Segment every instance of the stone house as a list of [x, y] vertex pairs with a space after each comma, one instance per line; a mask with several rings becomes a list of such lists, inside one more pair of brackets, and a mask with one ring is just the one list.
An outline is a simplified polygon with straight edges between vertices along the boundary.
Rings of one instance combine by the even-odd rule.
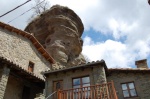
[[[146, 61], [146, 59], [137, 61], [136, 60], [136, 64], [138, 68], [118, 68], [108, 69], [104, 61], [103, 60], [95, 62], [93, 62], [72, 67], [65, 69], [50, 71], [43, 72], [46, 77], [45, 87], [46, 93], [46, 97], [47, 97], [57, 90], [58, 93], [60, 93], [60, 96], [55, 94], [47, 99], [72, 99], [72, 97], [74, 97], [73, 99], [79, 99], [79, 97], [81, 97], [85, 99], [149, 99], [150, 97], [150, 68], [149, 70]], [[113, 82], [112, 85], [108, 85], [112, 82]], [[100, 88], [98, 92], [97, 88]], [[100, 85], [99, 87], [95, 85]], [[61, 90], [59, 92], [58, 88], [59, 89]]]
[[[104, 60], [94, 62], [84, 63], [84, 59], [83, 61], [77, 61], [84, 58], [80, 57], [80, 55], [82, 44], [81, 36], [83, 31], [82, 23], [80, 19], [73, 11], [68, 8], [59, 7], [55, 6], [51, 13], [53, 15], [49, 21], [54, 23], [49, 25], [49, 28], [40, 28], [38, 32], [42, 34], [36, 34], [39, 40], [31, 34], [27, 32], [18, 29], [4, 23], [0, 22], [0, 99], [34, 99], [38, 93], [42, 93], [45, 88], [44, 95], [36, 98], [37, 99], [85, 99], [150, 99], [150, 70], [147, 65], [146, 59], [137, 61], [134, 63], [137, 65], [137, 69], [127, 68], [108, 68]], [[64, 49], [57, 54], [65, 55], [66, 55], [65, 60], [62, 67], [61, 65], [62, 61], [64, 61], [62, 57], [56, 57], [54, 52], [55, 61], [49, 54], [48, 50], [52, 49], [54, 44], [56, 39], [51, 38], [59, 35], [61, 37], [59, 34], [63, 32], [67, 38], [69, 36], [76, 37], [71, 43], [65, 42], [57, 38], [57, 44], [61, 44], [65, 46], [58, 45], [56, 49], [60, 49], [60, 47], [65, 48], [66, 44], [70, 49], [70, 45], [77, 41], [78, 46], [75, 49], [73, 46], [72, 50], [66, 50]], [[44, 26], [46, 26], [43, 21], [39, 19], [39, 22], [36, 23], [33, 22], [33, 27], [29, 28], [30, 32], [33, 29], [36, 33], [37, 28], [41, 27], [40, 23], [43, 22]], [[44, 37], [48, 37], [48, 43], [54, 42], [54, 43], [45, 45]], [[55, 60], [59, 60], [61, 60], [59, 66], [57, 66]], [[45, 30], [46, 36], [41, 33], [42, 30]], [[72, 53], [62, 54], [62, 53], [70, 51]], [[71, 56], [77, 49], [76, 55]], [[48, 36], [48, 33], [52, 31], [52, 35]], [[43, 44], [39, 43], [40, 39]], [[66, 12], [61, 15], [63, 11]], [[40, 27], [34, 27], [34, 25]], [[69, 61], [69, 64], [65, 63]], [[59, 31], [61, 27], [61, 32]], [[70, 39], [65, 41], [72, 40]], [[39, 16], [41, 17], [45, 15]], [[55, 48], [53, 51], [55, 52]], [[62, 26], [59, 28], [57, 27]]]
[[150, 70], [147, 65], [147, 60], [145, 59], [137, 61], [135, 63], [137, 66], [137, 68], [127, 68], [129, 69], [124, 68], [120, 68], [108, 69], [109, 73], [107, 77], [107, 81], [109, 82], [109, 81], [113, 80], [115, 88], [117, 93], [118, 99], [124, 99], [125, 96], [128, 99], [150, 99]]
[[[51, 70], [44, 72], [44, 74], [46, 77], [46, 86], [45, 88], [46, 92], [46, 96], [47, 98], [50, 94], [59, 89], [64, 90], [62, 89], [66, 89], [68, 90], [67, 94], [69, 94], [69, 90], [67, 89], [77, 88], [86, 87], [91, 85], [102, 84], [107, 82], [106, 78], [106, 74], [107, 70], [108, 70], [104, 61], [102, 60], [100, 61], [99, 61], [91, 63], [83, 64], [77, 66], [69, 67], [71, 68], [66, 68], [64, 69], [51, 71]], [[69, 96], [65, 98], [71, 98], [71, 96]], [[76, 94], [75, 92], [74, 96]], [[55, 97], [50, 98], [51, 99]], [[79, 90], [81, 89], [76, 89]], [[87, 90], [86, 88], [85, 90]], [[77, 97], [75, 98], [77, 99]], [[79, 84], [76, 84], [77, 83]]]
[[28, 33], [24, 31], [20, 30], [8, 25], [1, 22], [0, 23], [0, 99], [33, 99], [37, 93], [41, 93], [43, 91], [44, 87], [44, 82], [45, 80], [41, 74], [41, 71], [49, 70], [51, 68], [51, 64], [54, 63], [54, 62], [53, 58], [49, 55], [41, 45], [35, 38], [35, 37]]
[[[114, 84], [114, 87], [112, 83], [110, 89], [112, 93], [116, 92], [118, 99], [124, 99], [125, 96], [128, 99], [149, 99], [150, 95], [150, 80], [149, 76], [150, 74], [150, 70], [147, 65], [146, 59], [134, 62], [138, 67], [135, 69], [127, 68], [129, 69], [121, 68], [117, 68], [111, 69], [107, 68], [104, 60], [83, 64], [62, 69], [55, 70], [51, 70], [51, 64], [56, 63], [53, 59], [44, 49], [32, 35], [8, 25], [0, 22], [0, 38], [1, 42], [0, 43], [1, 47], [0, 52], [0, 65], [1, 63], [0, 72], [1, 77], [0, 84], [0, 99], [31, 99], [35, 98], [35, 94], [42, 93], [45, 85], [45, 96], [48, 97], [52, 93], [56, 91], [59, 92], [63, 92], [56, 89], [66, 90], [67, 91], [73, 88], [80, 90], [83, 89], [89, 91], [89, 86], [94, 86], [93, 89], [90, 87], [94, 92], [95, 85], [102, 85], [106, 87], [97, 87], [102, 88], [104, 93], [96, 94], [103, 99], [104, 95], [107, 98], [109, 90], [105, 91], [107, 90], [109, 85], [105, 86], [105, 84], [109, 84], [112, 80]], [[59, 98], [56, 93], [47, 99], [55, 99]], [[45, 80], [41, 74], [42, 70], [47, 80]], [[19, 46], [21, 50], [17, 50]], [[115, 98], [110, 98], [110, 95], [109, 99], [117, 99]], [[76, 85], [77, 81], [78, 83], [80, 84]], [[85, 96], [89, 96], [86, 93]], [[64, 97], [59, 99], [65, 99]], [[81, 84], [78, 82], [83, 82]], [[80, 95], [82, 93], [77, 93]], [[92, 98], [92, 93], [91, 96]]]

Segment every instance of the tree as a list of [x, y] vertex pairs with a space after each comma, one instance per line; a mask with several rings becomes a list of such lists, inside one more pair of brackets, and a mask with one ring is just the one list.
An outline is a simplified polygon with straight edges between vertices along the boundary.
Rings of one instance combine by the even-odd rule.
[[89, 62], [92, 61], [86, 56], [88, 55], [83, 55], [87, 64]]
[[35, 4], [33, 8], [33, 13], [29, 19], [28, 18], [28, 22], [32, 21], [34, 18], [44, 12], [50, 8], [50, 3], [46, 0], [34, 0], [35, 2]]
[[44, 0], [43, 1], [39, 0], [34, 0], [36, 5], [34, 8], [34, 14], [39, 15], [43, 12], [47, 10], [50, 6], [48, 1]]

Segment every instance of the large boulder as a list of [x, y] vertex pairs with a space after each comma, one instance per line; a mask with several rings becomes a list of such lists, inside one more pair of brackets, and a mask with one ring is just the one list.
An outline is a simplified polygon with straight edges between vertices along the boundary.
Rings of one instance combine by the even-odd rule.
[[47, 51], [55, 60], [57, 62], [57, 66], [54, 67], [57, 68], [62, 68], [70, 66], [75, 66], [79, 64], [85, 63], [85, 59], [84, 58], [81, 54], [83, 42], [81, 38], [81, 36], [83, 32], [84, 29], [83, 24], [81, 20], [75, 12], [67, 7], [64, 7], [59, 5], [55, 5], [48, 10], [43, 13], [32, 21], [25, 29], [25, 31], [29, 32], [34, 34], [34, 35], [37, 39], [43, 46]]

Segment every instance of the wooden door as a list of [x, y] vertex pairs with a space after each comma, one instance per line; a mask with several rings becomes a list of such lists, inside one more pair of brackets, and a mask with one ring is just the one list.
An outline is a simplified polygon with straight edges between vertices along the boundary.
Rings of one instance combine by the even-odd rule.
[[[53, 92], [60, 90], [63, 90], [63, 80], [58, 80], [60, 81], [54, 81], [53, 84]], [[57, 99], [57, 94], [54, 94], [54, 98], [52, 99]]]

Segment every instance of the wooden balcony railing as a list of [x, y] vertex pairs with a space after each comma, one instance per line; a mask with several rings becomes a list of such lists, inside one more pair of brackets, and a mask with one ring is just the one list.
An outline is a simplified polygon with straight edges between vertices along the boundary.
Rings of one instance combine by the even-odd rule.
[[88, 87], [77, 88], [66, 90], [59, 90], [58, 93], [58, 99], [118, 99], [116, 93], [113, 82], [107, 82], [109, 83], [105, 83], [100, 85], [86, 86]]

